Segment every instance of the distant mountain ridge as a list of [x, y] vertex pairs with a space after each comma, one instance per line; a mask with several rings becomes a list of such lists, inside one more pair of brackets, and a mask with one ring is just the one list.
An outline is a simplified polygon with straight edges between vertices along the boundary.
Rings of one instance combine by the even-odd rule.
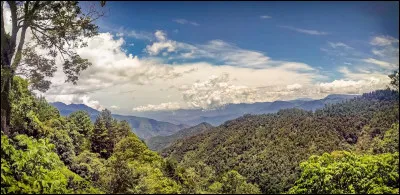
[[293, 100], [285, 101], [263, 102], [252, 103], [228, 104], [221, 108], [214, 110], [210, 110], [204, 111], [199, 109], [193, 110], [187, 110], [183, 109], [171, 111], [160, 111], [138, 112], [134, 115], [151, 118], [176, 124], [183, 123], [190, 125], [195, 125], [204, 122], [210, 123], [212, 125], [216, 126], [221, 124], [228, 120], [230, 120], [241, 116], [245, 114], [258, 114], [273, 113], [277, 112], [281, 109], [294, 108], [298, 108], [310, 111], [313, 111], [317, 109], [322, 108], [327, 104], [335, 104], [361, 95], [330, 94], [323, 99], [315, 100], [308, 98], [301, 98]]
[[183, 129], [179, 131], [174, 134], [167, 136], [156, 136], [146, 140], [146, 144], [148, 145], [149, 149], [156, 151], [161, 151], [161, 150], [166, 148], [176, 141], [177, 140], [181, 139], [185, 139], [189, 137], [194, 136], [203, 132], [209, 129], [213, 128], [213, 126], [205, 122], [204, 122], [195, 126]]
[[[357, 95], [331, 94], [320, 100], [312, 100], [308, 98], [303, 98], [287, 101], [262, 102], [252, 103], [228, 104], [221, 108], [214, 110], [210, 110], [204, 111], [199, 109], [193, 110], [187, 110], [183, 109], [171, 111], [143, 112], [133, 113], [137, 116], [129, 116], [113, 114], [113, 117], [119, 120], [127, 120], [133, 129], [133, 132], [143, 139], [146, 140], [156, 136], [169, 136], [181, 130], [204, 122], [216, 126], [220, 125], [226, 121], [234, 119], [244, 115], [245, 114], [258, 114], [275, 113], [282, 109], [293, 108], [299, 108], [305, 110], [315, 110], [323, 107], [327, 104], [334, 104], [360, 96]], [[84, 104], [71, 104], [67, 105], [61, 102], [53, 102], [51, 104], [58, 108], [62, 116], [67, 116], [73, 112], [80, 110], [87, 111], [90, 115], [93, 122], [99, 113], [100, 112]]]
[[[156, 136], [166, 136], [171, 135], [180, 130], [190, 126], [183, 124], [178, 125], [168, 122], [160, 121], [148, 118], [142, 117], [113, 114], [113, 117], [119, 120], [126, 120], [131, 126], [133, 130], [132, 131], [141, 138], [145, 140], [151, 137]], [[61, 102], [54, 102], [50, 103], [57, 108], [62, 116], [67, 116], [72, 113], [80, 110], [87, 111], [90, 116], [92, 121], [94, 122], [96, 118], [99, 113], [99, 111], [92, 108], [84, 104], [70, 104], [68, 105]]]

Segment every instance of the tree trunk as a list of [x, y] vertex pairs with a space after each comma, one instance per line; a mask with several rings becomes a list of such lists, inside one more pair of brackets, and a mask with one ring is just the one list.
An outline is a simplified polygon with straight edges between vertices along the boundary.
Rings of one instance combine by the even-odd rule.
[[6, 74], [2, 74], [2, 81], [1, 100], [1, 130], [8, 136], [10, 136], [10, 121], [11, 107], [11, 103], [9, 97], [9, 95], [11, 87], [11, 82], [12, 77], [10, 73], [10, 70], [5, 70], [3, 67], [2, 71], [8, 72]]

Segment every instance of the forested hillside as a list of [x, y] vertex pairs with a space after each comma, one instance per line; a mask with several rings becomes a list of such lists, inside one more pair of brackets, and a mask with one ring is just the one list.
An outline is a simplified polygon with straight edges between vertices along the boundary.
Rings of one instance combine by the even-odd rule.
[[192, 136], [199, 134], [213, 127], [213, 126], [207, 123], [200, 123], [198, 125], [184, 129], [181, 130], [171, 135], [167, 136], [156, 136], [146, 140], [146, 142], [148, 146], [151, 150], [159, 151], [167, 147], [174, 142], [179, 139], [185, 139]]
[[[1, 187], [1, 194], [238, 194], [283, 193], [301, 194], [372, 193], [399, 194], [399, 81], [398, 64], [370, 58], [353, 60], [381, 66], [385, 74], [396, 67], [396, 71], [387, 78], [374, 68], [356, 73], [344, 66], [338, 68], [348, 81], [335, 77], [327, 77], [335, 81], [328, 83], [310, 83], [326, 76], [317, 74], [328, 69], [277, 58], [273, 59], [260, 52], [242, 48], [237, 45], [217, 40], [212, 32], [199, 34], [210, 34], [215, 37], [205, 45], [199, 42], [194, 45], [170, 39], [184, 34], [168, 35], [160, 29], [148, 38], [146, 31], [100, 32], [97, 20], [106, 14], [98, 9], [105, 6], [106, 0], [91, 4], [75, 1], [1, 1]], [[191, 128], [138, 117], [114, 115], [107, 109], [96, 111], [82, 105], [55, 104], [66, 110], [61, 112], [45, 100], [53, 95], [56, 99], [89, 100], [89, 96], [79, 97], [74, 95], [90, 94], [100, 91], [102, 101], [124, 101], [109, 108], [127, 107], [131, 110], [170, 110], [181, 108], [181, 104], [173, 100], [177, 94], [167, 94], [172, 91], [181, 92], [184, 100], [194, 108], [192, 118], [183, 110], [180, 120], [200, 125]], [[126, 23], [126, 18], [138, 29], [132, 19], [145, 18], [151, 15], [129, 15], [136, 10], [156, 10], [149, 14], [167, 11], [178, 6], [139, 7], [147, 4], [141, 3], [134, 6], [119, 6], [117, 10], [125, 18], [113, 18], [113, 28]], [[307, 89], [322, 94], [333, 93], [343, 86], [345, 93], [376, 90], [351, 99], [349, 95], [331, 95], [323, 100], [306, 100], [280, 101], [286, 97], [305, 97]], [[385, 52], [396, 53], [393, 43], [398, 47], [398, 39], [383, 35], [370, 41], [373, 46], [392, 46], [371, 51], [376, 55], [383, 56]], [[169, 58], [171, 53], [185, 58], [198, 55], [210, 58], [207, 63]], [[285, 29], [315, 35], [327, 35], [334, 32], [299, 29], [283, 25]], [[246, 105], [242, 102], [256, 102], [271, 93], [277, 101]], [[144, 95], [133, 105], [131, 99], [117, 99], [127, 93]], [[146, 39], [145, 44], [125, 42], [124, 35]], [[152, 151], [142, 139], [157, 135], [173, 135], [168, 137], [158, 137], [148, 144], [159, 152]], [[184, 19], [176, 19], [177, 23], [195, 27], [200, 24]], [[214, 109], [227, 104], [226, 110], [216, 110], [202, 116], [202, 109]], [[129, 44], [146, 55], [134, 55], [126, 49]], [[330, 43], [330, 47], [343, 47], [352, 51], [356, 49], [341, 43]], [[211, 72], [223, 72], [221, 77], [212, 75], [208, 81], [200, 81]], [[352, 80], [351, 76], [360, 77], [375, 75], [368, 80]], [[73, 84], [51, 86], [52, 82], [58, 83], [60, 79]], [[164, 22], [153, 16], [151, 23], [158, 25]], [[128, 90], [129, 85], [137, 85], [142, 91]], [[196, 33], [200, 28], [210, 30], [203, 20]], [[220, 126], [215, 127], [197, 120], [212, 122]], [[238, 70], [248, 73], [240, 80]], [[164, 102], [167, 98], [169, 102], [156, 105], [144, 103]], [[191, 49], [191, 53], [182, 53], [182, 48]], [[279, 18], [265, 15], [259, 19]], [[274, 38], [286, 39], [284, 34], [280, 34]], [[208, 67], [205, 72], [200, 73], [201, 67]], [[173, 28], [174, 33], [185, 31]], [[285, 53], [294, 47], [280, 50]], [[232, 23], [228, 21], [215, 26]], [[114, 96], [105, 96], [114, 91]], [[271, 76], [271, 80], [261, 80]], [[108, 49], [97, 50], [104, 46]], [[354, 90], [349, 88], [359, 86]]]
[[[141, 139], [148, 139], [155, 136], [167, 136], [173, 134], [182, 129], [189, 127], [190, 126], [182, 124], [177, 125], [167, 122], [159, 121], [152, 119], [143, 117], [120, 115], [116, 114], [112, 114], [112, 118], [113, 117], [119, 120], [124, 120], [128, 122], [132, 128], [133, 132]], [[97, 116], [100, 112], [83, 104], [71, 104], [67, 105], [61, 102], [55, 102], [50, 104], [56, 107], [60, 112], [61, 116], [67, 116], [74, 112], [81, 111], [85, 111], [89, 114], [90, 118], [93, 122], [96, 120]]]
[[[208, 166], [215, 171], [217, 175], [230, 170], [236, 170], [252, 183], [258, 184], [263, 193], [276, 193], [287, 192], [299, 178], [301, 171], [299, 163], [307, 159], [312, 155], [319, 155], [340, 150], [371, 153], [381, 153], [389, 150], [388, 147], [384, 150], [376, 148], [383, 143], [392, 146], [391, 152], [398, 152], [398, 138], [398, 125], [399, 115], [398, 107], [399, 103], [399, 92], [388, 90], [379, 90], [345, 102], [328, 106], [313, 112], [296, 109], [290, 109], [282, 110], [275, 114], [255, 115], [246, 115], [237, 119], [226, 122], [222, 125], [185, 140], [180, 140], [163, 151], [163, 156], [177, 160], [180, 166], [189, 167], [201, 163]], [[387, 140], [381, 143], [381, 139]]]
[[127, 122], [115, 120], [107, 109], [100, 112], [93, 125], [87, 112], [81, 111], [72, 113], [67, 117], [61, 116], [56, 108], [47, 103], [45, 99], [35, 97], [28, 89], [28, 81], [15, 76], [11, 93], [13, 114], [10, 129], [13, 133], [9, 136], [2, 134], [2, 147], [1, 151], [2, 171], [1, 183], [2, 193], [261, 193], [332, 193], [336, 192], [349, 193], [398, 193], [398, 138], [399, 132], [398, 91], [384, 90], [372, 92], [346, 102], [326, 107], [315, 112], [292, 109], [282, 110], [275, 114], [255, 115], [246, 115], [205, 131], [189, 138], [179, 140], [163, 152], [165, 159], [147, 148], [146, 144], [131, 132], [131, 128]]

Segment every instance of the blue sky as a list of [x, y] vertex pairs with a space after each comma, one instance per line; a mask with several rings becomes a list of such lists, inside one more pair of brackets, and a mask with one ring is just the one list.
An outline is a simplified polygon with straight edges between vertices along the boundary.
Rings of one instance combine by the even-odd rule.
[[[386, 87], [389, 82], [387, 75], [398, 69], [399, 53], [399, 2], [121, 2], [109, 1], [103, 9], [107, 15], [96, 21], [101, 30], [99, 35], [88, 40], [88, 47], [77, 50], [78, 54], [90, 60], [93, 65], [83, 72], [77, 85], [65, 84], [62, 71], [57, 72], [50, 90], [44, 94], [49, 101], [61, 101], [65, 103], [84, 103], [97, 109], [110, 108], [114, 113], [131, 114], [149, 111], [184, 109], [214, 109], [230, 103], [247, 103], [304, 98], [322, 98], [330, 94], [359, 94]], [[95, 2], [81, 2], [85, 9], [88, 5]]]
[[[399, 19], [397, 2], [107, 2], [109, 10], [108, 15], [100, 25], [100, 29], [105, 32], [115, 29], [123, 28], [127, 30], [132, 29], [138, 31], [153, 32], [157, 30], [164, 30], [172, 40], [194, 44], [200, 44], [210, 40], [218, 39], [235, 44], [240, 47], [265, 53], [272, 58], [291, 61], [303, 62], [316, 67], [320, 66], [330, 71], [338, 63], [343, 63], [343, 59], [334, 59], [328, 58], [325, 52], [319, 48], [327, 46], [327, 42], [343, 42], [367, 54], [371, 48], [367, 45], [372, 35], [388, 35], [394, 37], [399, 37]], [[127, 37], [126, 41], [136, 44], [125, 48], [130, 52], [140, 56], [147, 55], [143, 50], [149, 41]], [[313, 30], [329, 33], [326, 35], [313, 35], [297, 32], [280, 26], [289, 26], [295, 28]], [[176, 19], [183, 19], [195, 22], [200, 25], [182, 24], [173, 21]], [[265, 15], [272, 17], [268, 19], [259, 18]]]

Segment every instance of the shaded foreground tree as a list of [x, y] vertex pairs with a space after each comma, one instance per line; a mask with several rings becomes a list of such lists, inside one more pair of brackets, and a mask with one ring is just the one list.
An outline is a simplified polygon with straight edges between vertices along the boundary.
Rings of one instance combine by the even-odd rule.
[[[87, 44], [84, 39], [98, 34], [98, 27], [92, 22], [103, 15], [94, 8], [94, 6], [90, 7], [87, 13], [83, 13], [77, 1], [1, 1], [1, 109], [1, 128], [4, 133], [10, 135], [10, 120], [11, 106], [9, 96], [13, 77], [18, 74], [24, 75], [28, 78], [33, 89], [44, 91], [48, 89], [51, 81], [45, 80], [45, 77], [51, 77], [56, 70], [55, 58], [60, 54], [63, 60], [63, 70], [67, 77], [66, 82], [71, 82], [76, 84], [80, 72], [92, 64], [86, 59], [81, 58], [75, 51], [76, 48], [85, 47]], [[6, 32], [5, 21], [5, 9], [9, 9], [11, 14], [11, 32]], [[32, 34], [32, 37], [28, 44], [25, 40], [28, 33]], [[48, 52], [46, 53], [38, 53], [36, 48]], [[105, 2], [101, 0], [101, 5], [104, 6]]]

